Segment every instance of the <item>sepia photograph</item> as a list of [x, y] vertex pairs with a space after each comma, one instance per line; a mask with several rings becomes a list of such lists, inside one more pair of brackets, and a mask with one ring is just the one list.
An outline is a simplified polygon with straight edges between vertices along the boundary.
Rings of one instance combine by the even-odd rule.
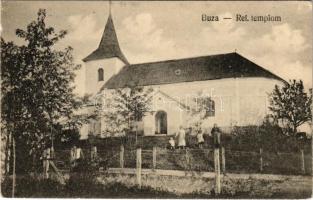
[[5, 198], [101, 198], [228, 199], [303, 199], [312, 198], [312, 32], [312, 2], [308, 1], [99, 1], [17, 1], [1, 0], [1, 147], [1, 196]]

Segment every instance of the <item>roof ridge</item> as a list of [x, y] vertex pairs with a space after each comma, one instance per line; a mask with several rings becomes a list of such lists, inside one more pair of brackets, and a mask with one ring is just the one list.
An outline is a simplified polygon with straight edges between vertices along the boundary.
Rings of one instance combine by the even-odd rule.
[[236, 54], [240, 55], [236, 52], [231, 52], [229, 53], [218, 54], [206, 55], [198, 56], [190, 57], [182, 58], [172, 59], [166, 60], [156, 61], [148, 62], [140, 63], [130, 64], [129, 66], [141, 65], [148, 64], [160, 63], [164, 63], [174, 61], [187, 60], [192, 59], [203, 58], [208, 57], [219, 56], [232, 54]]
[[[241, 55], [236, 52], [225, 54], [220, 54], [190, 58], [153, 62], [125, 66], [119, 73], [112, 77], [104, 84], [103, 88], [107, 88], [111, 89], [116, 88], [122, 88], [126, 86], [129, 81], [136, 81], [138, 86], [169, 84], [198, 81], [222, 79], [229, 78], [246, 78], [259, 77], [279, 80], [284, 82], [284, 80], [278, 76]], [[175, 69], [179, 69], [181, 70], [178, 74]]]

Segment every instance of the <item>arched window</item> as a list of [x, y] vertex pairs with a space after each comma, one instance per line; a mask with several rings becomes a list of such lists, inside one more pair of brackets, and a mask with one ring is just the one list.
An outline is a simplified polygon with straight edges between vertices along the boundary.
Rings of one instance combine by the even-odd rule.
[[211, 99], [207, 99], [206, 105], [205, 114], [206, 117], [210, 117], [215, 116], [215, 102]]
[[104, 79], [104, 73], [102, 68], [99, 68], [98, 71], [98, 81], [103, 81]]

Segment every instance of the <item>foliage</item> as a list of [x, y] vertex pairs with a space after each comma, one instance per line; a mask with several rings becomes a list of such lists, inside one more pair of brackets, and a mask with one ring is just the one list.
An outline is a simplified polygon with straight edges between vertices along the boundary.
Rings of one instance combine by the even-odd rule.
[[251, 126], [241, 127], [235, 126], [232, 131], [230, 135], [225, 135], [227, 134], [222, 135], [222, 144], [225, 146], [235, 150], [254, 151], [258, 151], [259, 148], [262, 148], [267, 151], [276, 152], [298, 152], [303, 148], [308, 151], [310, 147], [311, 139], [305, 138], [307, 139], [300, 140], [295, 137], [291, 136], [285, 134], [285, 130], [275, 123], [271, 122], [271, 120], [267, 119], [259, 126]]
[[[57, 197], [63, 189], [63, 187], [60, 183], [55, 180], [51, 179], [41, 179], [40, 177], [36, 176], [27, 175], [23, 175], [21, 176], [17, 176], [16, 183], [15, 193], [15, 197], [22, 197], [26, 198], [33, 197]], [[11, 178], [7, 176], [1, 184], [1, 190], [4, 197], [11, 197], [12, 195], [12, 180]]]
[[103, 116], [105, 123], [109, 125], [105, 131], [106, 134], [115, 135], [119, 133], [123, 133], [124, 135], [129, 132], [133, 130], [134, 123], [141, 121], [144, 116], [151, 110], [151, 101], [150, 94], [154, 91], [150, 88], [138, 87], [130, 87], [126, 88], [120, 89], [115, 90], [110, 93], [106, 94], [103, 108], [105, 108], [100, 112]]
[[304, 90], [303, 82], [301, 80], [299, 81], [294, 80], [285, 83], [281, 88], [276, 85], [274, 91], [270, 95], [270, 104], [269, 108], [272, 112], [273, 117], [277, 120], [281, 120], [284, 124], [285, 121], [287, 126], [292, 128], [292, 132], [294, 135], [297, 131], [297, 128], [304, 123], [310, 121], [312, 118], [311, 108], [312, 102], [312, 90], [311, 88], [308, 95]]
[[73, 144], [77, 144], [79, 142], [80, 136], [79, 130], [75, 128], [73, 129], [65, 129], [62, 127], [58, 127], [60, 128], [58, 133], [56, 135], [55, 133], [54, 144], [55, 148], [58, 149], [58, 147], [65, 147], [63, 146], [69, 147], [73, 145]]
[[[221, 140], [222, 146], [229, 149], [241, 151], [245, 151], [258, 152], [260, 147], [267, 151], [276, 152], [294, 152], [299, 153], [299, 149], [303, 149], [307, 152], [310, 152], [311, 144], [311, 138], [301, 139], [284, 134], [284, 130], [280, 127], [266, 120], [261, 126], [234, 126], [230, 133], [221, 133]], [[127, 149], [135, 149], [135, 138], [131, 137], [119, 138], [121, 137], [114, 137], [110, 138], [97, 139], [96, 143], [99, 148], [108, 150], [113, 149], [118, 150], [122, 143]], [[150, 149], [154, 146], [166, 149], [168, 145], [169, 138], [174, 136], [169, 135], [162, 137], [147, 136], [137, 137], [137, 143], [144, 149]], [[186, 139], [187, 147], [193, 149], [198, 148], [196, 135], [186, 134]], [[205, 142], [203, 148], [208, 149], [213, 148], [213, 137], [207, 134], [204, 134], [204, 138]]]
[[[63, 125], [63, 129], [77, 129], [77, 127], [81, 127], [82, 125], [90, 122], [91, 121], [96, 120], [98, 119], [98, 115], [97, 112], [94, 111], [87, 114], [83, 112], [77, 112], [73, 113], [66, 119], [64, 124]], [[92, 105], [91, 99], [92, 101], [92, 96], [89, 94], [87, 94], [81, 97], [76, 97], [76, 101], [75, 103], [77, 108], [82, 108], [87, 106]]]
[[202, 94], [198, 94], [198, 96], [194, 98], [193, 99], [191, 106], [189, 110], [189, 117], [188, 121], [192, 128], [192, 130], [193, 130], [197, 131], [202, 125], [205, 120], [207, 120], [208, 117], [213, 116], [214, 116], [215, 110], [215, 104], [211, 97], [207, 95]]
[[75, 76], [75, 72], [80, 66], [73, 64], [72, 48], [68, 47], [63, 50], [59, 50], [55, 49], [55, 45], [66, 35], [66, 31], [55, 32], [54, 28], [46, 26], [45, 20], [46, 16], [46, 10], [40, 9], [37, 15], [37, 19], [29, 24], [25, 30], [17, 29], [16, 34], [18, 37], [25, 40], [25, 44], [20, 46], [15, 45], [13, 42], [7, 42], [1, 39], [1, 58], [2, 64], [1, 71], [2, 85], [1, 83], [2, 101], [2, 115], [1, 117], [2, 123], [8, 134], [12, 134], [17, 146], [17, 172], [26, 172], [32, 168], [36, 171], [35, 161], [39, 159], [42, 149], [50, 139], [52, 130], [54, 125], [61, 120], [70, 119], [73, 115], [73, 111], [78, 108], [81, 104], [75, 97], [73, 92], [74, 88], [73, 83]]
[[95, 190], [99, 187], [96, 178], [97, 178], [99, 174], [99, 170], [98, 165], [94, 165], [94, 163], [89, 161], [85, 159], [81, 159], [79, 160], [78, 161], [77, 166], [74, 167], [70, 173], [70, 177], [66, 185], [66, 190], [67, 190], [71, 193], [75, 193], [79, 196], [80, 193], [89, 193]]

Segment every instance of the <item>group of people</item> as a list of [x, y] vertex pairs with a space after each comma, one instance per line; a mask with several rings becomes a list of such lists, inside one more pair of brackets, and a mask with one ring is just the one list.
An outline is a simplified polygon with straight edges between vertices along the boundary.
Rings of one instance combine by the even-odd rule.
[[[175, 136], [177, 139], [177, 145], [178, 149], [185, 149], [186, 145], [186, 132], [183, 127], [184, 126], [180, 126], [178, 131]], [[220, 136], [221, 132], [217, 124], [214, 124], [213, 129], [212, 127], [211, 133], [214, 139], [214, 147], [217, 148], [219, 147], [220, 143]], [[204, 138], [203, 134], [204, 134], [200, 126], [196, 132], [197, 143], [199, 148], [202, 149], [205, 141]], [[174, 138], [172, 137], [170, 137], [169, 141], [169, 145], [170, 149], [174, 149], [176, 148], [176, 144]]]
[[[50, 165], [53, 165], [54, 155], [54, 151], [53, 147], [49, 146], [46, 146], [43, 151], [42, 156], [39, 158], [41, 159], [43, 164], [43, 168], [44, 178], [49, 178], [49, 173]], [[84, 156], [83, 152], [81, 148], [75, 145], [71, 148], [70, 153], [70, 160], [71, 166], [72, 168], [76, 167], [83, 157]]]
[[[49, 174], [48, 173], [50, 164], [54, 164], [50, 162], [52, 160], [54, 156], [54, 152], [53, 148], [47, 146], [44, 150], [41, 158], [43, 162], [43, 169], [45, 178], [49, 178]], [[82, 150], [79, 146], [73, 145], [73, 146], [70, 151], [70, 161], [72, 169], [76, 167], [77, 167], [84, 157], [83, 151]], [[180, 149], [185, 149], [186, 147], [186, 132], [182, 125], [180, 126], [178, 131], [175, 136], [177, 139], [177, 147]], [[216, 123], [213, 127], [211, 133], [214, 139], [214, 148], [219, 148], [220, 144], [220, 136], [221, 132]], [[202, 149], [205, 141], [204, 138], [202, 129], [199, 127], [196, 134], [197, 142], [199, 148]], [[91, 158], [92, 160], [96, 160], [97, 154], [97, 150], [95, 146], [91, 148]], [[175, 149], [176, 147], [176, 143], [173, 137], [170, 137], [169, 141], [169, 145], [170, 149]]]

